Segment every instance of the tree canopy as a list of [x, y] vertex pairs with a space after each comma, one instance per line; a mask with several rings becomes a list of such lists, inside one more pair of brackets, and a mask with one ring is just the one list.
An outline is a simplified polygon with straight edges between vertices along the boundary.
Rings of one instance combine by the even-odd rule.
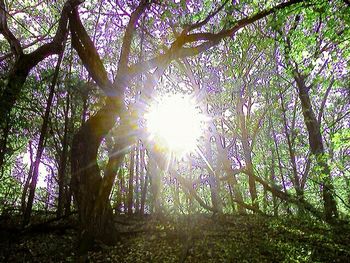
[[176, 216], [201, 213], [219, 215], [254, 214], [279, 217], [290, 215], [305, 219], [309, 218], [332, 225], [349, 220], [350, 196], [350, 15], [350, 3], [346, 0], [291, 0], [287, 1], [221, 0], [128, 1], [94, 0], [37, 1], [31, 0], [0, 0], [0, 215], [20, 215], [21, 228], [31, 226], [34, 214], [40, 211], [53, 212], [58, 219], [77, 212], [79, 223], [78, 251], [82, 256], [96, 240], [113, 245], [120, 238], [114, 221], [117, 214], [134, 215]]

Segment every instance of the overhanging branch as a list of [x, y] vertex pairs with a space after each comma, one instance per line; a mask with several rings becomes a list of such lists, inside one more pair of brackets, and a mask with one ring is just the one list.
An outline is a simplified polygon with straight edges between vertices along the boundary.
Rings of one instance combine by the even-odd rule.
[[[146, 61], [139, 62], [132, 65], [128, 68], [129, 77], [133, 77], [157, 66], [157, 64], [162, 62], [165, 58], [175, 59], [198, 55], [203, 52], [220, 43], [223, 39], [227, 37], [231, 37], [240, 29], [272, 14], [279, 10], [283, 9], [296, 4], [304, 2], [303, 0], [293, 0], [280, 4], [272, 8], [259, 12], [254, 15], [242, 19], [237, 21], [236, 22], [233, 27], [224, 30], [224, 29], [217, 33], [211, 33], [207, 32], [199, 33], [187, 34], [186, 30], [179, 36], [177, 38], [166, 53], [157, 56], [153, 58]], [[203, 43], [199, 43], [193, 47], [184, 47], [185, 44], [190, 43], [203, 42], [201, 41], [206, 41]]]

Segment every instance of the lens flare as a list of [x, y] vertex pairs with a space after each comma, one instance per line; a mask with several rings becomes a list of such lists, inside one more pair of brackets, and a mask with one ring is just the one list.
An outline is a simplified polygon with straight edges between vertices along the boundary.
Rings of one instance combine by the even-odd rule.
[[193, 151], [196, 147], [199, 139], [202, 133], [203, 127], [205, 120], [204, 114], [201, 113], [195, 102], [191, 97], [177, 94], [163, 96], [155, 100], [150, 106], [148, 111], [145, 116], [147, 130], [150, 136], [150, 139], [154, 141], [156, 145], [162, 149], [164, 148], [177, 154], [181, 155]]

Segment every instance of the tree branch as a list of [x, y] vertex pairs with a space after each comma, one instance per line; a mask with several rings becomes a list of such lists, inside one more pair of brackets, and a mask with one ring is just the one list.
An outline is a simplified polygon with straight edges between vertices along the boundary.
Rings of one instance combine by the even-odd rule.
[[77, 10], [73, 10], [69, 18], [69, 22], [72, 39], [72, 45], [76, 50], [84, 65], [93, 79], [102, 90], [109, 96], [121, 96], [120, 92], [116, 89], [113, 88], [113, 84], [108, 78], [107, 73], [102, 62], [98, 53], [91, 39], [87, 33], [81, 21]]
[[120, 58], [118, 65], [118, 72], [122, 72], [126, 70], [128, 65], [130, 50], [131, 43], [132, 39], [135, 29], [135, 27], [140, 17], [145, 10], [148, 5], [149, 7], [149, 2], [146, 0], [142, 0], [139, 5], [136, 9], [131, 15], [129, 22], [126, 28], [125, 35], [124, 35]]
[[40, 47], [33, 52], [27, 55], [27, 60], [32, 68], [35, 66], [41, 61], [50, 55], [57, 54], [61, 51], [63, 47], [63, 43], [66, 38], [68, 33], [67, 28], [69, 13], [77, 6], [83, 2], [83, 0], [68, 0], [65, 4], [61, 13], [58, 28], [54, 37], [52, 41]]
[[[277, 11], [296, 4], [303, 2], [303, 0], [291, 0], [291, 1], [280, 4], [272, 8], [259, 12], [256, 14], [242, 19], [237, 21], [234, 26], [229, 29], [223, 30], [217, 33], [210, 33], [206, 32], [202, 33], [195, 33], [186, 35], [186, 30], [175, 40], [168, 51], [164, 54], [159, 55], [149, 60], [136, 63], [132, 65], [128, 68], [129, 77], [132, 77], [152, 68], [156, 67], [158, 63], [161, 63], [165, 58], [175, 59], [198, 55], [198, 54], [203, 52], [218, 44], [223, 39], [227, 37], [232, 37], [238, 30], [263, 18]], [[205, 41], [205, 42], [196, 46], [187, 48], [183, 47], [186, 43], [200, 42], [198, 41]]]
[[189, 32], [193, 30], [201, 27], [208, 23], [210, 20], [212, 18], [218, 14], [224, 7], [228, 2], [228, 0], [226, 0], [219, 8], [207, 16], [203, 21], [195, 23], [195, 24], [188, 26], [188, 28], [184, 29], [188, 32]]
[[0, 33], [3, 34], [3, 35], [10, 45], [12, 51], [15, 55], [17, 57], [21, 56], [23, 53], [23, 51], [21, 45], [19, 41], [12, 33], [9, 29], [7, 23], [7, 12], [5, 8], [4, 0], [0, 0]]
[[327, 100], [328, 96], [335, 81], [334, 77], [332, 77], [331, 81], [327, 89], [322, 101], [319, 112], [318, 116], [318, 120], [317, 120], [319, 125], [321, 124], [321, 120], [323, 115]]

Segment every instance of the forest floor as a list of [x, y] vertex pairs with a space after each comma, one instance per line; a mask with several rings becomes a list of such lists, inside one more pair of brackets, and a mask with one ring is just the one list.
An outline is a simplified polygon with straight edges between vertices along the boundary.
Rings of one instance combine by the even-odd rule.
[[[350, 227], [346, 225], [333, 227], [311, 220], [292, 218], [276, 218], [248, 215], [244, 216], [232, 215], [211, 216], [207, 215], [191, 215], [175, 218], [133, 217], [121, 216], [116, 219], [116, 223], [121, 233], [119, 242], [114, 246], [106, 246], [102, 244], [96, 244], [95, 249], [88, 254], [88, 262], [236, 262], [350, 262]], [[0, 237], [0, 262], [75, 262], [75, 246], [77, 234], [75, 220], [71, 218], [67, 220], [63, 220], [30, 228], [24, 231], [15, 230], [8, 222], [1, 222]]]

